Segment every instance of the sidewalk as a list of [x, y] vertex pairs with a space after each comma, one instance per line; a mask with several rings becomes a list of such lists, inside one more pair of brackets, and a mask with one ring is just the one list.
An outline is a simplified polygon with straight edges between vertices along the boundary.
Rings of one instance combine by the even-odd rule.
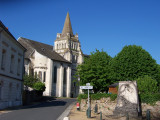
[[[94, 111], [92, 111], [91, 116], [91, 118], [87, 118], [86, 113], [87, 112], [78, 111], [76, 107], [76, 105], [74, 105], [71, 110], [68, 116], [69, 118], [69, 120], [100, 120], [100, 114], [95, 114]], [[104, 116], [106, 115], [102, 114], [102, 120], [126, 120], [126, 117], [115, 117], [112, 115]], [[134, 120], [136, 119], [132, 119], [130, 120]]]
[[69, 117], [68, 115], [69, 119], [70, 120], [99, 120], [100, 118], [100, 114], [96, 114], [92, 112], [91, 114], [91, 118], [87, 118], [86, 113], [87, 112], [78, 111], [76, 107], [76, 105], [74, 105], [70, 112]]

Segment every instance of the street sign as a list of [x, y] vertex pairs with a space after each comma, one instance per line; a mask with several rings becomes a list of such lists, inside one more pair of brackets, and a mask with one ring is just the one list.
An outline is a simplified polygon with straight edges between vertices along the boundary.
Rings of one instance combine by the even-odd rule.
[[86, 86], [90, 86], [90, 83], [86, 83]]
[[93, 89], [93, 86], [80, 86], [80, 89]]
[[86, 83], [86, 86], [80, 86], [80, 89], [88, 89], [88, 110], [90, 108], [89, 95], [89, 90], [94, 88], [92, 87], [94, 86], [90, 86], [90, 83]]

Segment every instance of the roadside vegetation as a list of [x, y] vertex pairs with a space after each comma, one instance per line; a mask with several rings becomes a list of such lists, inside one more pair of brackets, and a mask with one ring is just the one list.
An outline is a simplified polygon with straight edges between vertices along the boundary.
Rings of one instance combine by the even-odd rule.
[[24, 81], [24, 85], [28, 87], [30, 87], [38, 91], [40, 91], [44, 92], [45, 90], [45, 84], [41, 82], [40, 81], [37, 76], [28, 75], [24, 75], [23, 79]]
[[[97, 50], [96, 51], [91, 53], [89, 57], [84, 59], [84, 63], [78, 66], [77, 75], [80, 79], [79, 85], [84, 85], [89, 82], [93, 86], [93, 90], [95, 94], [98, 94], [95, 96], [102, 96], [98, 93], [108, 92], [108, 86], [111, 84], [121, 81], [137, 81], [139, 91], [139, 95], [141, 100], [141, 102], [148, 103], [152, 104], [159, 100], [160, 100], [160, 67], [152, 57], [149, 53], [140, 46], [132, 45], [127, 45], [129, 46], [124, 46], [124, 48], [114, 57], [109, 56], [106, 52]], [[79, 98], [84, 98], [85, 95], [79, 95]]]

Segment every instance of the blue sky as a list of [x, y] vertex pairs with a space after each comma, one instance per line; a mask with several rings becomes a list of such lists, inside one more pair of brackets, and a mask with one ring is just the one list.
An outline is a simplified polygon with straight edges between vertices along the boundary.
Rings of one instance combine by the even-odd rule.
[[14, 35], [17, 40], [19, 36], [20, 37], [24, 37], [30, 39], [48, 44], [53, 45], [56, 38], [56, 34], [62, 32], [63, 26], [67, 12], [69, 11], [73, 32], [79, 34], [79, 39], [81, 43], [83, 53], [88, 54], [96, 49], [103, 50], [113, 57], [119, 53], [125, 45], [133, 45], [133, 44], [142, 46], [145, 50], [149, 52], [159, 65], [160, 63], [160, 0], [0, 0], [0, 20], [9, 28], [10, 32]]

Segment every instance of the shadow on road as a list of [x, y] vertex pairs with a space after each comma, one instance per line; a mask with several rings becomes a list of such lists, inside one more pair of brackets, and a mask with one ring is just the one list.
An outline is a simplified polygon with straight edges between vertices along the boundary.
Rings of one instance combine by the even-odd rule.
[[22, 106], [16, 107], [12, 107], [5, 110], [12, 110], [27, 109], [35, 108], [46, 107], [61, 106], [65, 106], [66, 105], [68, 101], [72, 101], [72, 102], [76, 100], [77, 99], [66, 99], [68, 98], [64, 99], [66, 98], [62, 99], [58, 99], [51, 97], [44, 97], [39, 101], [34, 102], [29, 105]]

